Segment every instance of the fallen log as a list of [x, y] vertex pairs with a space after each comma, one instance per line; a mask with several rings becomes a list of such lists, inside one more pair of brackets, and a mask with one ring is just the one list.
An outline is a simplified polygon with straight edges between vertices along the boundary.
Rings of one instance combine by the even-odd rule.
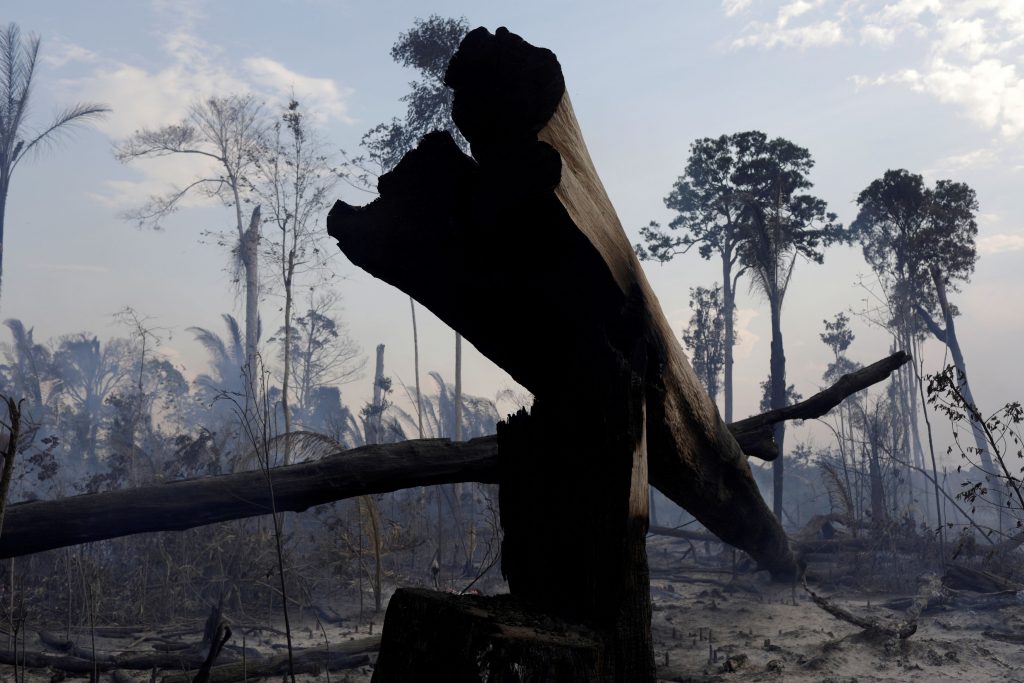
[[931, 604], [942, 599], [943, 587], [938, 576], [931, 574], [919, 577], [919, 592], [901, 619], [890, 621], [874, 618], [861, 617], [825, 598], [818, 595], [807, 586], [806, 580], [803, 581], [803, 587], [816, 605], [836, 618], [861, 628], [870, 636], [879, 636], [901, 640], [908, 638], [917, 632], [919, 615]]
[[[151, 531], [182, 530], [223, 521], [270, 514], [271, 506], [265, 474], [260, 470], [174, 482], [114, 492], [75, 496], [56, 500], [21, 503], [8, 507], [4, 531], [0, 538], [0, 558], [20, 556], [55, 548]], [[443, 439], [415, 440], [392, 444], [366, 446], [312, 461], [272, 470], [277, 511], [303, 511], [313, 506], [359, 495], [388, 492], [409, 487], [471, 481], [494, 484], [497, 474], [496, 437], [486, 437], [456, 444]]]
[[[379, 650], [381, 640], [379, 635], [329, 646], [296, 650], [293, 654], [294, 674], [318, 674], [324, 671], [338, 671], [366, 665], [371, 662], [367, 653]], [[243, 680], [273, 676], [280, 676], [288, 672], [288, 654], [283, 654], [261, 659], [248, 659], [245, 663], [238, 661], [209, 668], [207, 683], [233, 683]], [[193, 683], [193, 674], [185, 672], [178, 672], [165, 675], [161, 679], [161, 683]]]
[[[118, 491], [15, 504], [8, 507], [4, 533], [0, 535], [0, 558], [16, 557], [66, 546], [147, 532], [178, 531], [213, 523], [269, 514], [265, 480], [261, 473], [245, 472], [173, 482]], [[317, 460], [272, 470], [278, 509], [282, 511], [303, 511], [313, 506], [360, 495], [431, 485], [466, 482], [497, 483], [498, 474], [497, 436], [487, 436], [456, 444], [445, 439], [413, 440], [391, 444], [365, 446]], [[784, 408], [728, 425], [746, 454], [768, 458], [773, 451], [764, 449], [763, 434], [771, 435], [771, 419], [788, 419]], [[819, 404], [815, 398], [825, 393], [835, 398], [837, 385], [848, 395], [863, 388], [863, 374], [857, 382], [841, 380], [803, 403]], [[1007, 551], [1016, 548], [1024, 538], [1023, 532], [1005, 543]], [[892, 356], [870, 366], [874, 367], [896, 357]], [[872, 373], [878, 382], [885, 377]], [[660, 490], [658, 480], [651, 483]]]

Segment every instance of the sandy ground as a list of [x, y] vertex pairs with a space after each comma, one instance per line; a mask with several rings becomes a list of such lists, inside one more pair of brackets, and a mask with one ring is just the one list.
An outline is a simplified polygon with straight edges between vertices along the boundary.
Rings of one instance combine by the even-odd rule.
[[[816, 606], [802, 590], [771, 584], [764, 575], [747, 575], [734, 582], [729, 569], [680, 570], [669, 539], [652, 539], [649, 553], [651, 557], [654, 649], [660, 681], [785, 681], [790, 682], [955, 681], [1024, 681], [1024, 645], [1001, 642], [983, 635], [984, 630], [1024, 633], [1024, 604], [985, 610], [942, 610], [924, 614], [916, 634], [901, 642], [867, 638], [859, 629], [839, 621]], [[293, 641], [297, 648], [344, 642], [380, 633], [382, 615], [365, 614], [361, 622], [357, 612], [347, 611], [342, 624], [323, 624], [323, 628], [306, 618], [293, 627]], [[823, 591], [838, 604], [863, 616], [896, 615], [878, 605], [893, 595], [864, 596]], [[283, 653], [283, 636], [275, 632], [251, 633], [245, 646], [264, 655]], [[329, 675], [331, 683], [370, 681], [375, 655], [371, 655], [371, 665]], [[120, 652], [130, 644], [126, 640], [99, 639], [96, 649]], [[52, 672], [33, 671], [24, 681], [35, 683], [51, 680]], [[14, 681], [13, 672], [0, 665], [0, 681]], [[327, 681], [326, 675], [298, 677], [301, 682]], [[134, 674], [135, 680], [149, 681], [149, 673]], [[30, 637], [29, 650], [42, 647]], [[232, 643], [242, 645], [238, 629]]]

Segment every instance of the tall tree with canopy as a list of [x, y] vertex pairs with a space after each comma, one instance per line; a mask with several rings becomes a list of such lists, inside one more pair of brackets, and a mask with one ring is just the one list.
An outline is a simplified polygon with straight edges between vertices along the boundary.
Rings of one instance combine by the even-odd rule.
[[260, 279], [259, 274], [260, 206], [254, 208], [247, 225], [243, 217], [242, 206], [247, 188], [247, 176], [252, 170], [265, 139], [266, 123], [261, 103], [251, 96], [229, 95], [195, 102], [181, 122], [154, 129], [141, 129], [115, 148], [117, 159], [124, 163], [137, 159], [185, 155], [205, 160], [205, 167], [193, 181], [162, 196], [151, 197], [145, 205], [127, 215], [141, 227], [159, 228], [168, 215], [177, 210], [185, 197], [194, 192], [220, 198], [233, 211], [237, 241], [232, 245], [233, 267], [239, 268], [244, 282], [245, 310], [244, 328], [245, 364], [250, 377], [254, 377], [258, 350]]
[[[814, 162], [809, 151], [783, 138], [769, 139], [763, 132], [751, 131], [731, 136], [739, 157], [732, 178], [737, 190], [737, 200], [741, 208], [739, 216], [740, 239], [736, 247], [740, 261], [749, 273], [754, 287], [767, 298], [771, 314], [770, 390], [772, 410], [787, 406], [786, 364], [781, 326], [782, 305], [796, 263], [799, 258], [821, 264], [824, 257], [822, 249], [845, 236], [835, 214], [827, 211], [825, 200], [803, 192], [813, 186], [808, 177]], [[773, 509], [777, 517], [782, 518], [784, 458], [773, 461]], [[784, 423], [775, 425], [775, 441], [780, 453], [784, 453]]]
[[[948, 347], [958, 372], [964, 397], [974, 404], [962, 351], [956, 335], [954, 317], [959, 313], [949, 300], [947, 290], [958, 291], [958, 286], [969, 281], [978, 257], [976, 247], [978, 202], [974, 190], [964, 183], [940, 179], [932, 189], [926, 185], [922, 176], [902, 169], [888, 171], [862, 191], [857, 198], [859, 212], [851, 227], [854, 238], [861, 244], [865, 258], [885, 288], [890, 310], [889, 325], [897, 339], [908, 348], [917, 344], [927, 331]], [[993, 471], [982, 427], [972, 422], [972, 431], [983, 469]], [[909, 390], [912, 429], [916, 435], [916, 392]], [[944, 328], [935, 321], [936, 316], [942, 319]]]
[[[742, 139], [735, 135], [723, 135], [716, 138], [701, 138], [692, 143], [684, 174], [678, 178], [670, 193], [664, 200], [666, 207], [677, 213], [665, 229], [654, 221], [640, 230], [644, 243], [635, 247], [640, 260], [652, 260], [665, 263], [695, 247], [702, 258], [710, 260], [715, 254], [720, 258], [722, 271], [722, 306], [725, 319], [735, 321], [735, 293], [738, 280], [746, 270], [739, 258], [739, 246], [743, 238], [741, 220], [743, 205], [734, 177], [742, 151], [737, 145]], [[724, 418], [727, 423], [733, 421], [733, 349], [736, 342], [733, 323], [724, 326], [723, 390], [724, 396]]]
[[0, 31], [0, 283], [2, 283], [2, 265], [6, 204], [13, 174], [20, 162], [30, 155], [39, 151], [45, 146], [56, 142], [60, 136], [76, 125], [95, 120], [110, 111], [108, 107], [94, 103], [77, 103], [58, 112], [51, 121], [41, 128], [31, 128], [28, 122], [34, 74], [41, 43], [39, 36], [30, 35], [24, 40], [17, 24], [11, 23]]

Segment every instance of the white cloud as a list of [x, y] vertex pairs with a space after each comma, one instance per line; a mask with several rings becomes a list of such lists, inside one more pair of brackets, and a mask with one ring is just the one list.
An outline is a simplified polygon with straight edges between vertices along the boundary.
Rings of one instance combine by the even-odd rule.
[[40, 48], [40, 60], [49, 66], [59, 68], [71, 63], [95, 63], [98, 59], [98, 55], [94, 52], [58, 36], [50, 39]]
[[780, 28], [771, 24], [760, 24], [756, 29], [732, 42], [734, 48], [754, 47], [772, 48], [777, 47], [789, 47], [801, 49], [830, 46], [841, 42], [843, 38], [842, 28], [836, 21], [826, 20], [811, 25], [789, 28]]
[[306, 76], [296, 73], [278, 62], [266, 57], [255, 57], [244, 60], [243, 64], [255, 83], [277, 95], [286, 98], [294, 94], [297, 99], [303, 103], [304, 108], [322, 120], [335, 119], [352, 124], [352, 120], [347, 114], [346, 99], [352, 95], [351, 89], [341, 87], [331, 79]]
[[997, 233], [979, 238], [977, 242], [978, 250], [981, 254], [994, 254], [1020, 251], [1024, 251], [1024, 234]]
[[[351, 123], [346, 111], [346, 100], [353, 92], [330, 79], [305, 76], [267, 57], [249, 57], [234, 69], [219, 47], [209, 44], [184, 27], [167, 31], [163, 40], [164, 63], [154, 69], [118, 62], [90, 53], [96, 65], [88, 75], [60, 83], [69, 99], [103, 102], [112, 109], [111, 113], [95, 125], [115, 141], [121, 141], [134, 131], [174, 124], [185, 118], [192, 103], [209, 97], [230, 94], [253, 95], [267, 101], [270, 106], [284, 104], [293, 92], [318, 121], [335, 120]], [[106, 194], [92, 196], [99, 203], [121, 209], [142, 205], [150, 196], [166, 194], [171, 188], [184, 186], [201, 174], [214, 174], [212, 163], [192, 157], [171, 157], [133, 161], [130, 167], [140, 176], [134, 179], [108, 181]], [[216, 200], [196, 193], [183, 206], [207, 205]], [[183, 14], [185, 23], [194, 23], [197, 10], [165, 9]]]
[[887, 47], [900, 42], [901, 52], [915, 54], [912, 62], [884, 74], [853, 76], [855, 87], [900, 85], [954, 107], [978, 125], [1011, 139], [1024, 136], [1024, 75], [1020, 72], [1024, 61], [1024, 0], [843, 0], [792, 0], [778, 4], [774, 21], [749, 23], [732, 43], [732, 47], [792, 48], [805, 49], [835, 45], [849, 36], [858, 36], [863, 45]]
[[748, 8], [751, 4], [753, 0], [722, 0], [722, 7], [726, 16], [733, 16]]
[[959, 154], [952, 155], [941, 158], [930, 168], [922, 172], [929, 179], [947, 178], [961, 174], [964, 170], [990, 167], [998, 161], [999, 155], [994, 148], [986, 147]]

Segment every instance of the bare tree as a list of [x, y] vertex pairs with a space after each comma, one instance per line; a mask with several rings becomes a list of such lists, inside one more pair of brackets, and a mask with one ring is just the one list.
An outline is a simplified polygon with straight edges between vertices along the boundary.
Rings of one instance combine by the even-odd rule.
[[36, 63], [40, 48], [40, 37], [31, 34], [23, 41], [18, 24], [10, 23], [0, 33], [0, 282], [2, 282], [2, 263], [6, 205], [12, 176], [19, 163], [31, 153], [38, 152], [43, 146], [56, 142], [61, 134], [68, 132], [73, 126], [97, 119], [110, 111], [105, 105], [92, 103], [77, 103], [58, 112], [49, 123], [40, 129], [32, 129], [27, 122]]
[[[330, 252], [320, 248], [320, 243], [325, 234], [321, 227], [321, 218], [328, 208], [328, 196], [339, 179], [314, 132], [308, 129], [298, 102], [292, 99], [273, 128], [273, 134], [254, 157], [253, 173], [249, 180], [253, 191], [263, 206], [268, 207], [266, 221], [276, 228], [274, 237], [268, 239], [264, 255], [271, 263], [279, 280], [284, 299], [284, 323], [281, 331], [283, 370], [281, 396], [285, 433], [291, 433], [290, 387], [292, 376], [292, 348], [294, 295], [297, 276], [308, 274], [322, 280], [327, 274], [326, 256]], [[286, 439], [284, 462], [290, 464], [290, 446]]]
[[248, 186], [247, 177], [264, 142], [266, 127], [262, 104], [250, 96], [229, 95], [225, 97], [214, 97], [192, 104], [188, 114], [181, 122], [156, 129], [141, 129], [115, 148], [115, 155], [123, 163], [137, 159], [181, 155], [193, 155], [208, 162], [208, 170], [183, 187], [175, 188], [165, 195], [153, 197], [144, 205], [126, 215], [141, 227], [159, 229], [165, 218], [179, 208], [182, 200], [192, 192], [218, 198], [234, 210], [237, 241], [232, 250], [234, 267], [239, 269], [244, 277], [245, 307], [245, 365], [254, 369], [259, 333], [258, 305], [260, 292], [259, 274], [260, 206], [255, 207], [247, 225], [244, 220], [241, 206]]

